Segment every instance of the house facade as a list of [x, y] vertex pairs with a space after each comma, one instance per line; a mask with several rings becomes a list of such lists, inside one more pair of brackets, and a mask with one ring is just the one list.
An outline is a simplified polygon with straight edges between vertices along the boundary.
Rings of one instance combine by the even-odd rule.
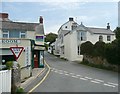
[[0, 26], [0, 55], [2, 62], [0, 62], [0, 65], [5, 65], [7, 61], [16, 61], [16, 60], [14, 56], [10, 49], [10, 47], [22, 47], [24, 48], [21, 54], [17, 60], [17, 61], [20, 65], [21, 69], [21, 79], [23, 79], [30, 76], [31, 74], [32, 68], [38, 68], [42, 66], [43, 68], [44, 59], [43, 61], [44, 55], [44, 32], [43, 23], [43, 19], [44, 18], [40, 17], [40, 23], [32, 23], [18, 22], [14, 22], [9, 19], [7, 13], [0, 13], [0, 24], [3, 26]]
[[[110, 29], [109, 23], [108, 23], [106, 28], [96, 28], [88, 27], [84, 26], [82, 23], [79, 25], [74, 26], [74, 28], [70, 31], [64, 34], [63, 39], [64, 42], [62, 46], [61, 47], [60, 57], [62, 57], [68, 60], [73, 61], [82, 61], [83, 57], [84, 56], [80, 54], [80, 48], [81, 44], [87, 41], [89, 41], [94, 44], [98, 41], [102, 41], [106, 43], [110, 43], [111, 42], [115, 39], [115, 35]], [[59, 32], [58, 35], [59, 37]]]
[[65, 44], [64, 39], [64, 35], [70, 32], [79, 25], [74, 21], [74, 20], [71, 16], [69, 19], [69, 21], [68, 21], [61, 26], [58, 31], [58, 37], [55, 42], [55, 53], [56, 55], [60, 55], [60, 57], [64, 57], [64, 46]]

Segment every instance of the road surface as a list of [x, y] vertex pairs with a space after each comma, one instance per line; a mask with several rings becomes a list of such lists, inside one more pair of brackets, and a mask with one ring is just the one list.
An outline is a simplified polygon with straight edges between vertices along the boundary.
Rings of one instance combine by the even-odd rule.
[[80, 64], [76, 62], [72, 62], [63, 60], [58, 57], [57, 57], [46, 52], [45, 53], [45, 61], [50, 65], [51, 69], [51, 70], [48, 76], [44, 82], [36, 88], [33, 92], [118, 92], [118, 73], [110, 71], [99, 69], [84, 65]]

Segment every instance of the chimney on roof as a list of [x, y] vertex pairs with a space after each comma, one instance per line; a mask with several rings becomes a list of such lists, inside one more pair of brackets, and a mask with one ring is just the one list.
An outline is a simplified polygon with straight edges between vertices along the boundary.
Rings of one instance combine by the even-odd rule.
[[73, 21], [73, 18], [71, 17], [70, 16], [69, 21]]
[[39, 21], [40, 24], [43, 24], [43, 18], [44, 17], [40, 16]]
[[5, 19], [3, 18], [8, 18], [8, 13], [0, 13], [0, 18]]
[[0, 13], [0, 21], [10, 21], [8, 17], [9, 17], [8, 13]]
[[107, 25], [107, 29], [110, 29], [110, 26], [108, 22]]

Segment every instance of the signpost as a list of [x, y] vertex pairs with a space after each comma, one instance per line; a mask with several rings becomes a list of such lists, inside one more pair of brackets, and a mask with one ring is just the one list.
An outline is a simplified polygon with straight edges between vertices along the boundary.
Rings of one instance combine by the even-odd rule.
[[10, 47], [10, 49], [12, 52], [16, 60], [17, 62], [17, 60], [21, 54], [24, 48], [22, 47]]

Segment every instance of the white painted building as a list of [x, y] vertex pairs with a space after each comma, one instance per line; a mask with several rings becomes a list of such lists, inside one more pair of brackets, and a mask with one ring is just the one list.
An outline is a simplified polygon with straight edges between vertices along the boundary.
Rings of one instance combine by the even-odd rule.
[[40, 64], [43, 64], [43, 62], [41, 62], [41, 56], [42, 54], [44, 58], [44, 32], [43, 23], [43, 19], [44, 18], [40, 17], [40, 23], [34, 23], [18, 22], [14, 22], [10, 20], [9, 21], [8, 14], [6, 13], [0, 13], [0, 46], [0, 61], [1, 59], [0, 65], [5, 65], [7, 61], [16, 61], [16, 60], [13, 54], [10, 49], [10, 47], [23, 47], [24, 49], [21, 54], [17, 60], [17, 61], [20, 65], [21, 69], [21, 78], [22, 80], [30, 76], [31, 74], [32, 68], [40, 67]]
[[[63, 33], [66, 30], [61, 30], [62, 34], [65, 34], [64, 35], [64, 37], [63, 35], [61, 41], [62, 40], [59, 45], [60, 45], [59, 49], [60, 57], [66, 58], [67, 59], [71, 61], [82, 61], [83, 57], [84, 56], [80, 54], [80, 48], [81, 44], [87, 41], [89, 41], [94, 44], [98, 41], [102, 41], [106, 43], [110, 43], [111, 42], [115, 39], [115, 35], [110, 29], [109, 23], [108, 23], [106, 28], [96, 28], [88, 27], [84, 26], [81, 22], [81, 25], [76, 24], [76, 25], [73, 26], [75, 27], [70, 29], [72, 30], [68, 30], [68, 32]], [[60, 35], [61, 33], [58, 32], [58, 37], [59, 35], [60, 37], [59, 33]], [[56, 40], [59, 41], [60, 41], [60, 39]], [[72, 24], [71, 27], [73, 27]], [[62, 26], [64, 26], [63, 24]]]
[[69, 32], [70, 32], [79, 25], [74, 21], [74, 19], [73, 18], [69, 18], [69, 21], [68, 21], [61, 26], [58, 31], [58, 37], [55, 42], [55, 51], [56, 55], [61, 55], [59, 56], [64, 57], [64, 43], [65, 45], [64, 40], [64, 35], [68, 33]]

